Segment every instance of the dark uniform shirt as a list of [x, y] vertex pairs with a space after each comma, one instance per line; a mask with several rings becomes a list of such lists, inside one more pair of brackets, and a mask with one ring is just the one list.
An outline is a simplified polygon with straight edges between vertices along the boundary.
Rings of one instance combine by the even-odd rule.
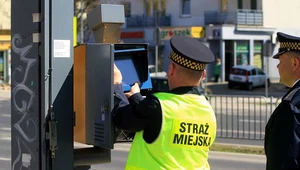
[[[119, 84], [115, 86], [115, 99], [117, 103], [112, 112], [113, 116], [113, 121], [115, 126], [121, 129], [128, 130], [133, 132], [137, 132], [143, 130], [144, 130], [143, 136], [145, 141], [148, 143], [152, 143], [158, 136], [161, 128], [162, 118], [162, 112], [160, 103], [158, 99], [153, 95], [149, 95], [144, 99], [141, 94], [137, 93], [131, 96], [128, 101], [124, 93], [122, 87], [123, 86]], [[203, 91], [198, 87], [185, 86], [187, 87], [179, 87], [174, 89], [169, 92], [170, 93], [181, 95], [182, 94], [188, 94], [203, 95]]]
[[[300, 170], [300, 109], [300, 90], [296, 91], [300, 86], [299, 80], [282, 99], [282, 101], [279, 105], [274, 111], [269, 120], [266, 126], [265, 141], [265, 151], [267, 159], [266, 170]], [[295, 93], [291, 93], [295, 90]]]

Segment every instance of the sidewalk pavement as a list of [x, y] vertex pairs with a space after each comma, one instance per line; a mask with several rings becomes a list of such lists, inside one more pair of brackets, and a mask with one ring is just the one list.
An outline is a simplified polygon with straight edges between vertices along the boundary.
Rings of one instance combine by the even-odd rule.
[[11, 87], [10, 85], [6, 84], [0, 84], [0, 90], [9, 91], [10, 91]]
[[11, 87], [8, 85], [4, 84], [0, 84], [0, 98], [10, 98], [11, 96]]
[[1, 98], [10, 99], [11, 95], [11, 91], [9, 90], [1, 90], [0, 88], [0, 100]]
[[[228, 86], [228, 82], [208, 82], [207, 81], [206, 86], [214, 95], [229, 95], [227, 94], [234, 95], [247, 95], [254, 96], [252, 95], [261, 96], [266, 96], [266, 91], [265, 87], [257, 87], [252, 89], [254, 90], [249, 91], [245, 89], [236, 87], [232, 89], [229, 89]], [[269, 98], [271, 96], [276, 97], [282, 97], [289, 89], [277, 81], [272, 81], [270, 85], [267, 89], [268, 95]]]

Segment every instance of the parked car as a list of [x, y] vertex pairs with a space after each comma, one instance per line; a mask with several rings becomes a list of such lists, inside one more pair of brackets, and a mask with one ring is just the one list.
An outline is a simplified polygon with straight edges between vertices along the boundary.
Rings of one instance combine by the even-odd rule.
[[243, 87], [247, 89], [247, 90], [251, 90], [255, 87], [257, 87], [264, 86], [266, 81], [268, 86], [270, 85], [270, 81], [268, 75], [265, 74], [264, 71], [254, 66], [248, 65], [237, 65], [232, 67], [230, 75], [229, 74], [228, 88], [230, 88], [230, 89], [236, 86]]
[[151, 77], [152, 87], [152, 92], [165, 92], [169, 91], [169, 88], [168, 81], [167, 77], [163, 77], [159, 76], [155, 77], [153, 76]]
[[148, 67], [150, 74], [151, 78], [152, 76], [155, 77], [166, 77], [167, 75], [168, 74], [164, 71], [155, 72], [156, 70], [155, 71], [155, 66], [153, 65], [149, 65]]
[[[152, 84], [152, 89], [150, 93], [159, 92], [168, 92], [169, 90], [168, 80], [167, 77], [156, 76], [152, 76], [151, 78]], [[205, 89], [204, 86], [200, 85], [199, 88], [199, 89], [208, 99], [208, 96], [212, 94], [211, 90], [210, 89], [206, 87]]]

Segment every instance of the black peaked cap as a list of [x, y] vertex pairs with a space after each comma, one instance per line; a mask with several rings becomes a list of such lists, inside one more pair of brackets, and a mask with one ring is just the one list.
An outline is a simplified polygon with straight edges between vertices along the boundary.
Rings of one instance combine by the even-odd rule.
[[280, 55], [281, 55], [286, 52], [291, 51], [300, 51], [300, 38], [295, 36], [290, 35], [280, 32], [278, 32], [277, 35], [278, 40], [280, 44], [280, 46], [278, 50], [278, 53], [273, 56], [273, 58], [278, 59]]
[[170, 41], [171, 46], [173, 51], [172, 51], [170, 55], [170, 59], [176, 63], [186, 68], [197, 71], [202, 71], [204, 70], [206, 65], [215, 61], [215, 57], [211, 50], [201, 42], [200, 41], [190, 37], [184, 36], [173, 36]]

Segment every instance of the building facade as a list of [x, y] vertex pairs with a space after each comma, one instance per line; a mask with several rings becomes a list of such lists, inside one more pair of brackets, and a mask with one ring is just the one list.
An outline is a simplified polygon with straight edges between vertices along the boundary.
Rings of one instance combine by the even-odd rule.
[[[210, 10], [204, 11], [204, 15], [205, 19], [204, 24], [206, 28], [206, 38], [209, 43], [211, 48], [222, 60], [222, 80], [227, 80], [232, 66], [245, 64], [254, 65], [265, 70], [269, 75], [271, 79], [278, 79], [279, 77], [276, 67], [278, 61], [271, 58], [272, 55], [277, 52], [278, 46], [276, 34], [279, 31], [285, 32], [289, 34], [299, 35], [300, 31], [300, 23], [287, 21], [292, 17], [299, 14], [300, 5], [300, 1], [294, 0], [289, 1], [288, 6], [284, 1], [276, 0], [212, 0], [219, 3], [219, 8], [216, 10]], [[275, 11], [282, 11], [279, 13]]]
[[[276, 38], [276, 33], [280, 31], [300, 37], [300, 23], [292, 20], [300, 14], [300, 0], [289, 0], [289, 4], [281, 0], [179, 0], [99, 0], [99, 3], [120, 4], [124, 5], [125, 11], [126, 23], [123, 25], [121, 37], [122, 41], [126, 43], [149, 43], [149, 65], [155, 65], [157, 58], [159, 65], [158, 71], [167, 71], [168, 62], [167, 57], [171, 51], [169, 43], [170, 38], [174, 35], [180, 35], [192, 37], [207, 44], [217, 57], [221, 58], [221, 80], [226, 82], [232, 66], [242, 64], [247, 64], [254, 65], [267, 71], [271, 79], [278, 79], [279, 77], [276, 67], [278, 60], [275, 60], [270, 57], [278, 50], [278, 44]], [[10, 23], [11, 0], [0, 0], [0, 83], [5, 83], [10, 81], [10, 51], [11, 45], [10, 29], [11, 21]], [[212, 80], [214, 76], [214, 63], [207, 66], [207, 79]]]
[[[123, 42], [149, 43], [150, 47], [149, 60], [149, 64], [154, 64], [156, 54], [158, 57], [159, 69], [166, 71], [168, 63], [167, 57], [171, 50], [169, 43], [169, 39], [174, 35], [181, 35], [193, 37], [207, 44], [217, 57], [221, 59], [222, 64], [221, 75], [220, 77], [222, 81], [227, 81], [232, 66], [245, 64], [254, 65], [265, 70], [269, 75], [271, 79], [278, 79], [279, 77], [276, 67], [278, 61], [270, 58], [278, 50], [278, 45], [275, 34], [279, 31], [294, 35], [300, 35], [300, 22], [291, 22], [293, 17], [300, 14], [300, 0], [290, 0], [288, 4], [281, 0], [182, 0], [103, 0], [102, 3], [109, 3], [124, 4], [126, 20], [122, 30], [122, 38]], [[214, 63], [207, 66], [208, 80], [213, 80], [214, 74]], [[159, 30], [159, 39], [156, 35], [156, 30]], [[155, 47], [158, 47], [158, 55], [155, 51]], [[158, 16], [156, 11], [160, 11]]]
[[11, 12], [10, 14], [11, 8], [11, 1], [9, 0], [0, 0], [0, 48], [0, 84], [6, 83], [10, 83], [10, 60], [11, 38], [11, 33], [10, 29], [11, 25], [10, 18]]

